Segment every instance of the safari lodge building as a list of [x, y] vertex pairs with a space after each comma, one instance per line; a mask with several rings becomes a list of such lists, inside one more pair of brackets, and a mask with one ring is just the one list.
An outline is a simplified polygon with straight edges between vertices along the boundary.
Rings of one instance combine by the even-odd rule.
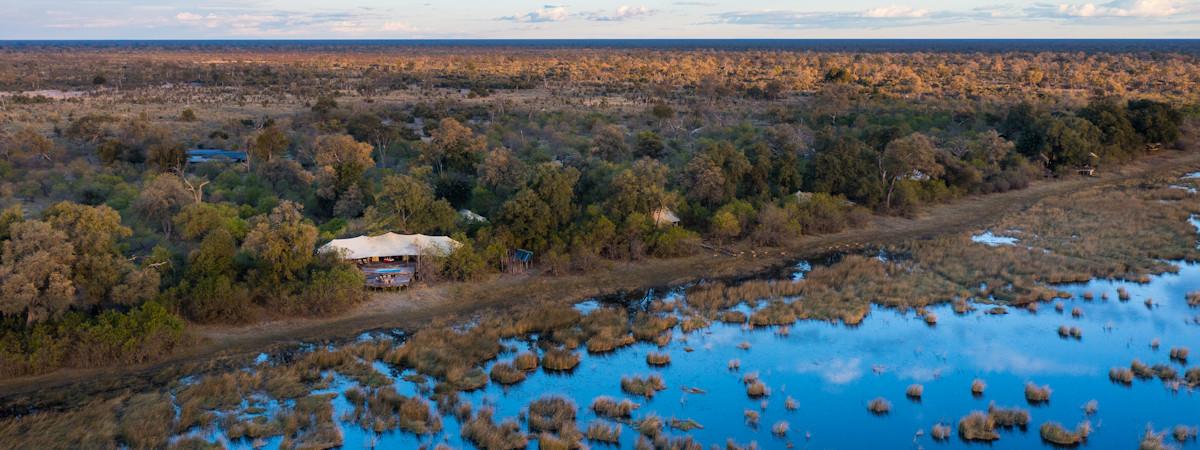
[[367, 288], [380, 289], [401, 288], [406, 287], [421, 277], [422, 269], [422, 259], [430, 257], [445, 257], [462, 244], [446, 236], [404, 235], [390, 232], [377, 236], [360, 236], [352, 238], [332, 240], [320, 248], [320, 252], [336, 252], [346, 259], [354, 262], [365, 275]]

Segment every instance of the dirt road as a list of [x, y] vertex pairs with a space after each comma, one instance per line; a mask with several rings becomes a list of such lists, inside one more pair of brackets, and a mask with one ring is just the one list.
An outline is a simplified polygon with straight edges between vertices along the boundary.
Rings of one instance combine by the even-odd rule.
[[834, 234], [799, 238], [785, 248], [748, 250], [736, 257], [707, 253], [682, 258], [614, 264], [610, 269], [562, 277], [508, 276], [467, 284], [446, 284], [398, 293], [380, 294], [348, 313], [335, 317], [315, 319], [291, 319], [237, 327], [191, 327], [199, 342], [165, 360], [147, 365], [83, 370], [64, 370], [44, 375], [0, 380], [0, 412], [14, 412], [30, 405], [64, 405], [105, 392], [137, 388], [139, 384], [160, 384], [177, 376], [242, 362], [258, 353], [292, 345], [300, 342], [345, 339], [367, 330], [387, 328], [415, 329], [438, 319], [459, 317], [490, 308], [501, 308], [533, 300], [555, 300], [570, 302], [591, 297], [668, 286], [705, 278], [719, 278], [753, 274], [803, 258], [870, 245], [979, 229], [1011, 212], [1023, 210], [1043, 198], [1154, 173], [1173, 174], [1200, 169], [1200, 152], [1163, 152], [1093, 178], [1076, 178], [1036, 183], [1023, 190], [967, 198], [929, 209], [916, 219], [877, 216], [868, 226]]

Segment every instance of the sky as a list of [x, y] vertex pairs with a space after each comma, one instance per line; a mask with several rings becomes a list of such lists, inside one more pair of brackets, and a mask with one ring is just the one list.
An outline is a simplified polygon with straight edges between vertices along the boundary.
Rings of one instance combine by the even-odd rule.
[[1093, 2], [1075, 0], [1009, 1], [1001, 0], [843, 0], [839, 1], [755, 0], [627, 0], [623, 2], [572, 0], [560, 3], [505, 0], [191, 0], [0, 0], [0, 39], [459, 39], [516, 38], [1200, 38], [1200, 0], [1116, 0]]

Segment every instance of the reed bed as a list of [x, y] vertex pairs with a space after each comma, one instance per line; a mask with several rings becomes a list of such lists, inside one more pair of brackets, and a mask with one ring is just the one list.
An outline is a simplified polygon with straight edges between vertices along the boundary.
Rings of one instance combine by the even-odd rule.
[[651, 352], [647, 354], [646, 359], [648, 365], [660, 367], [669, 365], [671, 362], [671, 358], [670, 354], [666, 353], [655, 352]]
[[983, 380], [979, 379], [974, 379], [971, 384], [971, 393], [975, 396], [979, 396], [983, 395], [986, 389], [986, 384]]
[[1170, 350], [1169, 355], [1170, 359], [1184, 363], [1187, 362], [1190, 351], [1187, 347], [1175, 347]]
[[620, 444], [620, 437], [622, 428], [620, 425], [607, 423], [601, 420], [593, 420], [586, 429], [585, 435], [588, 440], [605, 444], [616, 445]]
[[988, 415], [992, 418], [995, 425], [1002, 428], [1016, 428], [1025, 429], [1030, 422], [1031, 418], [1029, 412], [1020, 408], [1004, 408], [998, 407], [993, 403], [989, 404]]
[[773, 424], [771, 428], [772, 433], [776, 436], [782, 437], [787, 435], [788, 431], [790, 430], [790, 426], [788, 422], [782, 420]]
[[527, 376], [525, 370], [517, 369], [512, 363], [506, 362], [499, 362], [492, 366], [489, 374], [491, 380], [502, 385], [513, 385], [521, 382], [525, 380]]
[[916, 400], [920, 400], [923, 394], [924, 389], [921, 384], [911, 384], [906, 389], [906, 397]]
[[633, 376], [626, 376], [622, 377], [620, 385], [622, 390], [631, 395], [635, 395], [644, 397], [648, 399], [653, 397], [658, 392], [666, 389], [666, 385], [660, 375], [656, 374], [651, 374], [645, 377]]
[[994, 420], [989, 414], [979, 411], [975, 411], [960, 419], [958, 426], [959, 435], [963, 440], [970, 441], [993, 441], [999, 439], [999, 434], [995, 431], [996, 425]]
[[579, 354], [565, 349], [552, 349], [547, 351], [543, 354], [541, 364], [544, 369], [550, 371], [561, 372], [573, 370], [580, 362], [581, 358]]
[[1091, 426], [1089, 422], [1083, 422], [1078, 425], [1074, 431], [1070, 431], [1065, 428], [1059, 423], [1051, 421], [1043, 424], [1040, 428], [1040, 435], [1043, 440], [1057, 446], [1071, 447], [1080, 445], [1084, 442], [1091, 431]]
[[1024, 392], [1026, 400], [1031, 404], [1035, 405], [1050, 402], [1051, 390], [1048, 385], [1039, 386], [1031, 382], [1025, 384]]
[[577, 409], [575, 404], [566, 397], [552, 395], [544, 396], [533, 401], [528, 406], [527, 423], [530, 431], [535, 433], [542, 432], [555, 432], [561, 437], [567, 437], [569, 431], [574, 430]]
[[593, 412], [598, 416], [605, 417], [612, 419], [628, 419], [632, 417], [632, 413], [640, 406], [638, 404], [626, 399], [617, 400], [611, 397], [606, 396], [602, 396], [594, 399], [590, 407]]
[[952, 432], [952, 428], [948, 425], [939, 423], [934, 425], [931, 429], [931, 437], [936, 441], [945, 441], [949, 440]]
[[521, 431], [520, 427], [514, 420], [506, 420], [498, 424], [493, 421], [493, 410], [489, 408], [483, 408], [475, 416], [463, 424], [460, 434], [464, 439], [480, 448], [493, 449], [522, 449], [528, 445], [528, 439]]
[[537, 354], [533, 352], [522, 352], [515, 357], [512, 363], [513, 367], [519, 370], [528, 372], [536, 370], [539, 364]]
[[885, 415], [889, 413], [892, 406], [890, 402], [884, 398], [879, 397], [869, 401], [867, 404], [868, 411], [875, 415]]
[[1175, 440], [1180, 443], [1184, 443], [1189, 441], [1193, 441], [1197, 439], [1198, 431], [1199, 431], [1196, 426], [1177, 425], [1172, 428], [1172, 435]]
[[1134, 373], [1130, 368], [1116, 367], [1109, 370], [1109, 378], [1111, 381], [1125, 385], [1131, 385], [1134, 378]]

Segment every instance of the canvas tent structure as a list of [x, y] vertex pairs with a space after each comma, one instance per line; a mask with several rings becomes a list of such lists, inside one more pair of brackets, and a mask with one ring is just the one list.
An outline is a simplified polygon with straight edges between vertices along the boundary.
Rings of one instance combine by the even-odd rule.
[[377, 236], [361, 236], [345, 239], [335, 239], [319, 248], [319, 252], [335, 252], [343, 258], [355, 262], [366, 275], [367, 287], [382, 288], [405, 287], [421, 275], [421, 258], [428, 256], [444, 257], [459, 247], [460, 243], [446, 236], [430, 236], [421, 234], [405, 235], [390, 232]]
[[652, 219], [656, 226], [662, 226], [675, 225], [679, 223], [680, 219], [674, 211], [664, 207], [656, 210], [652, 213]]

